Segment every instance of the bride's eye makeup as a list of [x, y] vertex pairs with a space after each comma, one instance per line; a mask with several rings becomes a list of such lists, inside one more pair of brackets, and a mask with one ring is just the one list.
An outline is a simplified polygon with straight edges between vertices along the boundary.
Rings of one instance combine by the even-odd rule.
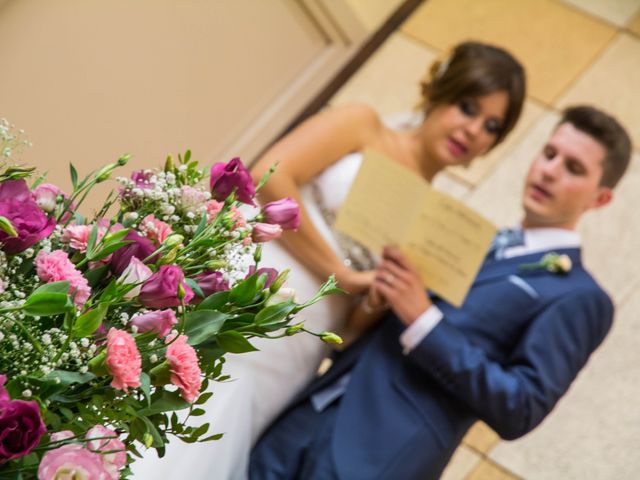
[[478, 113], [479, 109], [477, 103], [471, 99], [467, 98], [462, 98], [457, 103], [458, 107], [463, 114], [470, 117], [475, 117]]
[[[456, 103], [462, 113], [470, 118], [474, 118], [481, 113], [481, 108], [476, 100], [469, 98], [462, 98]], [[493, 118], [488, 118], [483, 126], [484, 130], [490, 135], [496, 136], [500, 134], [502, 130], [502, 123], [499, 119]]]

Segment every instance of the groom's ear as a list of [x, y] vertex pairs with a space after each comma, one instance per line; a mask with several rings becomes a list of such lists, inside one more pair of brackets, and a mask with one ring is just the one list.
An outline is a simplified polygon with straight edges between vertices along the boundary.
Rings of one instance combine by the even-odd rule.
[[613, 197], [613, 188], [605, 186], [600, 186], [596, 195], [593, 203], [590, 208], [599, 208], [604, 206], [608, 204], [612, 201]]

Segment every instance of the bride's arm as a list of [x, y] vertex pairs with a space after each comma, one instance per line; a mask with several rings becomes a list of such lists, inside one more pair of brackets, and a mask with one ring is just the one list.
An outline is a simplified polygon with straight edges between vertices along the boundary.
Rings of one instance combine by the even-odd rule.
[[374, 145], [379, 141], [383, 127], [378, 115], [370, 108], [362, 105], [353, 105], [345, 107], [332, 109], [314, 116], [303, 123], [272, 146], [256, 163], [250, 171], [256, 183], [273, 164], [278, 163], [277, 169], [259, 193], [260, 199], [264, 203], [286, 197], [293, 197], [300, 204], [301, 222], [297, 232], [285, 232], [282, 238], [282, 242], [290, 252], [321, 278], [335, 274], [341, 288], [353, 293], [363, 292], [373, 280], [373, 272], [358, 272], [346, 267], [338, 256], [322, 237], [312, 222], [301, 201], [300, 187], [331, 165], [349, 153], [362, 150], [365, 146]]

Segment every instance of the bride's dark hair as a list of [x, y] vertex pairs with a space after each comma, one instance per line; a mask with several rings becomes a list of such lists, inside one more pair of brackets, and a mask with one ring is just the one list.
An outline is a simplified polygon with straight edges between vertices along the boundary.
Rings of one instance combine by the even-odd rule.
[[508, 95], [508, 104], [503, 126], [493, 146], [501, 142], [514, 127], [520, 115], [525, 97], [526, 84], [524, 68], [510, 53], [503, 49], [495, 46], [478, 42], [469, 41], [457, 45], [447, 57], [437, 61], [431, 65], [427, 79], [421, 83], [422, 100], [421, 106], [427, 115], [431, 108], [444, 104], [453, 104], [465, 98], [483, 96], [503, 89]]

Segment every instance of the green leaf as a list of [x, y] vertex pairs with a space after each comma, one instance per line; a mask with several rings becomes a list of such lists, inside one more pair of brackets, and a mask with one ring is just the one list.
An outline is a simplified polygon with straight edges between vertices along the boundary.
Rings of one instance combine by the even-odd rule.
[[151, 382], [150, 377], [146, 372], [142, 372], [140, 376], [140, 384], [141, 382], [140, 388], [142, 391], [147, 401], [147, 407], [150, 407], [151, 404], [150, 389]]
[[230, 353], [243, 353], [257, 350], [243, 335], [236, 331], [221, 332], [217, 337], [217, 341], [221, 348]]
[[193, 238], [197, 238], [204, 230], [208, 224], [208, 218], [206, 214], [203, 214], [200, 220], [198, 227], [195, 232], [193, 236]]
[[185, 333], [189, 338], [188, 343], [193, 346], [198, 345], [212, 338], [218, 333], [229, 315], [213, 310], [199, 310], [187, 314], [185, 325]]
[[240, 282], [230, 290], [229, 297], [229, 301], [234, 304], [240, 306], [245, 306], [251, 304], [255, 298], [264, 286], [267, 276], [265, 272], [261, 274], [256, 274], [252, 275], [247, 279]]
[[213, 392], [205, 392], [200, 395], [195, 403], [199, 405], [201, 405], [203, 404], [213, 396]]
[[70, 163], [70, 173], [72, 185], [74, 190], [75, 190], [77, 186], [77, 182], [78, 176], [77, 171], [73, 164]]
[[189, 414], [189, 416], [193, 416], [195, 417], [204, 415], [206, 413], [204, 409], [200, 408], [195, 408], [197, 409], [193, 409]]
[[93, 226], [91, 230], [87, 241], [86, 254], [88, 258], [92, 258], [92, 256], [97, 239], [98, 233], [98, 223], [96, 222]]
[[107, 274], [109, 270], [109, 265], [102, 265], [102, 266], [92, 269], [87, 270], [84, 275], [88, 282], [91, 288], [93, 289], [99, 285], [103, 281]]
[[151, 446], [158, 448], [164, 446], [164, 441], [157, 428], [149, 418], [145, 417], [141, 417], [147, 428], [147, 433], [151, 435], [153, 441]]
[[104, 303], [99, 303], [97, 307], [83, 314], [77, 318], [73, 326], [72, 334], [77, 338], [87, 337], [96, 331], [100, 326], [108, 310], [108, 304]]
[[218, 434], [217, 434], [198, 440], [201, 442], [213, 441], [218, 440], [222, 438], [224, 434], [222, 433]]
[[178, 392], [171, 392], [163, 391], [160, 397], [151, 403], [150, 407], [142, 409], [138, 412], [138, 416], [149, 416], [165, 412], [181, 410], [189, 407], [192, 405], [187, 402], [180, 396]]
[[42, 380], [61, 385], [67, 386], [73, 384], [84, 384], [93, 380], [97, 377], [91, 373], [84, 373], [62, 370], [54, 370], [46, 375]]
[[58, 282], [53, 282], [42, 286], [36, 289], [27, 299], [22, 308], [22, 310], [25, 314], [33, 316], [50, 316], [64, 313], [74, 306], [71, 302], [67, 293], [70, 285], [70, 281], [62, 281]]
[[262, 326], [265, 326], [279, 323], [285, 319], [297, 306], [294, 302], [288, 301], [269, 306], [260, 311], [255, 317], [255, 323]]
[[185, 278], [185, 283], [195, 292], [198, 297], [203, 298], [205, 297], [204, 293], [199, 285], [195, 280], [190, 278]]
[[212, 294], [205, 298], [195, 310], [219, 310], [229, 301], [230, 291], [220, 291]]

